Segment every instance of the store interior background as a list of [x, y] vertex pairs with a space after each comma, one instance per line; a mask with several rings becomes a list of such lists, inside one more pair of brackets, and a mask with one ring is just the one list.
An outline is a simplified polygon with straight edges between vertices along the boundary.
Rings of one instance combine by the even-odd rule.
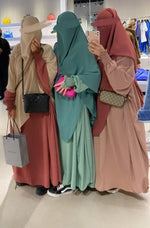
[[[54, 199], [47, 196], [41, 198], [35, 195], [35, 191], [26, 186], [25, 188], [14, 190], [15, 184], [12, 177], [12, 170], [10, 166], [5, 163], [2, 141], [2, 135], [6, 133], [7, 113], [2, 102], [0, 102], [0, 227], [3, 228], [30, 228], [39, 227], [50, 224], [49, 228], [61, 228], [65, 227], [78, 228], [92, 228], [107, 228], [111, 227], [122, 228], [150, 228], [150, 194], [135, 196], [128, 194], [117, 193], [116, 195], [102, 196], [98, 193], [93, 193], [88, 195], [84, 194], [77, 196], [66, 196], [59, 199]], [[103, 4], [99, 4], [99, 1], [92, 3], [89, 0], [87, 4], [74, 4], [73, 0], [4, 0], [0, 0], [0, 26], [4, 32], [10, 28], [14, 34], [14, 38], [8, 40], [12, 47], [18, 43], [20, 39], [20, 23], [24, 15], [29, 14], [35, 16], [41, 21], [46, 20], [48, 14], [53, 13], [57, 16], [61, 13], [67, 10], [74, 12], [81, 20], [84, 31], [91, 29], [90, 22], [94, 20], [96, 14], [103, 8], [108, 7], [116, 9], [121, 20], [126, 20], [129, 18], [134, 18], [141, 19], [145, 17], [150, 19], [150, 0], [128, 0], [124, 1], [116, 0], [104, 0]], [[52, 29], [56, 21], [53, 21], [51, 26], [43, 29], [42, 43], [47, 43], [53, 46], [56, 41], [56, 34], [51, 34]], [[150, 68], [150, 56], [145, 54], [141, 56], [141, 67], [147, 70]], [[150, 150], [150, 123], [145, 124], [147, 146], [149, 152]], [[2, 18], [8, 17], [12, 20], [10, 25], [2, 25]], [[146, 91], [146, 81], [141, 84], [142, 91]]]
[[[55, 1], [51, 0], [47, 0], [43, 1], [39, 0], [28, 0], [24, 1], [14, 0], [13, 1], [9, 0], [0, 0], [0, 25], [3, 32], [8, 31], [12, 31], [13, 35], [13, 38], [7, 38], [12, 48], [20, 41], [20, 23], [24, 15], [30, 14], [37, 17], [40, 21], [47, 20], [47, 15], [51, 13], [55, 14], [56, 18], [61, 13], [67, 10], [74, 12], [77, 16], [77, 17], [81, 19], [81, 24], [85, 32], [88, 30], [92, 30], [91, 22], [94, 21], [97, 14], [102, 8], [106, 7], [115, 8], [117, 11], [120, 18], [122, 22], [130, 18], [136, 18], [139, 20], [145, 19], [145, 18], [150, 20], [150, 1], [148, 0], [143, 1], [139, 0], [126, 0], [124, 4], [118, 0], [75, 0], [59, 0]], [[53, 27], [56, 23], [55, 19], [50, 26], [42, 30], [42, 42], [47, 43], [53, 46], [56, 41], [56, 34], [51, 34]], [[141, 67], [149, 71], [150, 65], [150, 53], [141, 53]], [[139, 81], [139, 85], [144, 93], [146, 91], [147, 83], [146, 81]], [[11, 20], [11, 24], [7, 25], [2, 24], [2, 22], [5, 17], [9, 17]], [[148, 143], [150, 140], [149, 132], [150, 126], [148, 123], [146, 126], [147, 138]]]
[[[43, 0], [45, 1], [37, 0], [25, 0], [27, 1], [21, 0], [4, 0], [6, 1], [0, 0], [0, 19], [4, 18], [4, 17], [8, 16], [12, 19], [12, 23], [19, 23], [24, 15], [29, 14], [36, 16], [40, 19], [38, 20], [44, 20], [49, 13], [53, 13], [57, 16], [59, 15], [63, 7], [67, 7], [67, 11], [68, 10], [74, 11], [74, 1], [72, 0]], [[108, 7], [115, 8], [119, 14], [120, 18], [125, 19], [131, 17], [141, 17], [150, 15], [150, 1], [148, 0], [140, 1], [142, 0], [127, 0], [124, 2], [117, 0], [104, 0], [104, 7]], [[99, 11], [98, 4], [92, 3], [92, 12]], [[78, 15], [83, 16], [85, 15], [85, 10], [79, 7], [78, 8]], [[93, 6], [96, 5], [96, 7]], [[99, 2], [98, 0], [96, 1]]]

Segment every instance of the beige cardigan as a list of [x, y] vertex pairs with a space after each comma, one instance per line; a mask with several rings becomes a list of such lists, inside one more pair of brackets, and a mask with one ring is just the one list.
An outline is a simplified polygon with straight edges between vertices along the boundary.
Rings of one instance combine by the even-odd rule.
[[[21, 71], [22, 66], [21, 55], [21, 51], [20, 44], [19, 44], [14, 47], [10, 57], [9, 70], [9, 77], [8, 82], [7, 89], [9, 92], [16, 93], [15, 103], [16, 107], [16, 121], [18, 125], [19, 129], [25, 123], [30, 116], [30, 114], [24, 112], [23, 102], [22, 95], [22, 81], [21, 83], [22, 75], [22, 69]], [[29, 67], [28, 68], [24, 73], [24, 92], [27, 93], [42, 93], [44, 92], [41, 87], [38, 81], [35, 68], [35, 62], [33, 58], [31, 58], [31, 62]], [[50, 88], [52, 88], [55, 76], [56, 76], [57, 70], [57, 64], [56, 57], [53, 51], [51, 46], [46, 44], [47, 45], [41, 45], [41, 55], [44, 60], [45, 60], [47, 67], [47, 72], [48, 70]]]

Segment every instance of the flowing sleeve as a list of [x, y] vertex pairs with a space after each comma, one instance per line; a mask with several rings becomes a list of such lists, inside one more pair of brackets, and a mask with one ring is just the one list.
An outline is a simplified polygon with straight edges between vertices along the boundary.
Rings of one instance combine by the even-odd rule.
[[4, 94], [4, 100], [7, 107], [6, 109], [9, 111], [10, 111], [17, 106], [15, 106], [16, 89], [17, 85], [20, 83], [16, 77], [15, 68], [15, 64], [14, 64], [16, 60], [15, 56], [16, 48], [17, 47], [15, 47], [10, 57], [9, 71], [8, 69], [9, 75], [8, 82], [6, 90]]
[[88, 86], [83, 83], [81, 79], [77, 76], [71, 75], [73, 76], [67, 77], [65, 77], [64, 84], [67, 88], [69, 88], [73, 86], [75, 91], [78, 93], [85, 91], [87, 88], [88, 90]]
[[105, 71], [107, 75], [109, 82], [111, 86], [115, 92], [125, 96], [129, 93], [131, 87], [134, 82], [134, 78], [135, 72], [134, 67], [134, 63], [132, 59], [128, 57], [117, 57], [116, 60], [112, 60], [109, 55], [105, 52], [105, 53], [101, 58], [101, 60], [104, 66]]
[[14, 105], [15, 101], [16, 93], [12, 93], [7, 90], [6, 90], [4, 94], [4, 99], [6, 106], [6, 110], [10, 111], [15, 108], [16, 108], [15, 103]]

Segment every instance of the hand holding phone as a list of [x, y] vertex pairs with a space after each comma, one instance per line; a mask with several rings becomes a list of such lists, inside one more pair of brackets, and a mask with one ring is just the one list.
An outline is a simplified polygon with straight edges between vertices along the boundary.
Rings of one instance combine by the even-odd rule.
[[96, 42], [100, 43], [100, 32], [98, 31], [87, 31], [87, 37], [89, 42], [93, 41], [97, 41]]

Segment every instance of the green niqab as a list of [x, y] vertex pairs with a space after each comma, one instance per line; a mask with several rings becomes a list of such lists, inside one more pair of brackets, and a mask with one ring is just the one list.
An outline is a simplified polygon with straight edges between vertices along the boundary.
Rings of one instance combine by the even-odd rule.
[[54, 49], [56, 55], [58, 59], [58, 68], [59, 72], [57, 76], [56, 81], [63, 75], [72, 76], [73, 74], [75, 78], [77, 75], [82, 82], [89, 88], [81, 93], [77, 93], [74, 98], [69, 98], [55, 92], [55, 100], [57, 117], [60, 135], [64, 141], [69, 141], [71, 138], [75, 129], [84, 105], [87, 107], [90, 113], [91, 123], [96, 117], [96, 109], [95, 96], [98, 91], [100, 80], [100, 71], [94, 56], [89, 52], [88, 47], [88, 42], [77, 17], [71, 12], [63, 12], [58, 18], [57, 23], [53, 30], [55, 32], [57, 32], [57, 42]]

